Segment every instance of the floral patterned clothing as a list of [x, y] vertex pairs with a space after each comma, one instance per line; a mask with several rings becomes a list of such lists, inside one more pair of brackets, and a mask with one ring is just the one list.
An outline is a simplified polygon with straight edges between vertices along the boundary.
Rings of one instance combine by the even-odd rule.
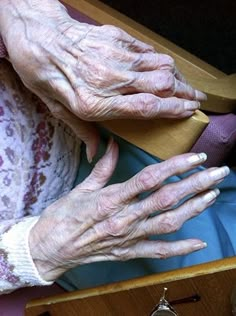
[[51, 284], [41, 279], [30, 255], [28, 244], [28, 237], [30, 230], [36, 223], [40, 214], [46, 207], [71, 190], [76, 176], [79, 162], [80, 142], [69, 128], [59, 121], [52, 117], [46, 106], [33, 94], [26, 89], [8, 62], [2, 59], [0, 63], [0, 134], [1, 138], [0, 153], [0, 292], [5, 293], [24, 286], [41, 285]]

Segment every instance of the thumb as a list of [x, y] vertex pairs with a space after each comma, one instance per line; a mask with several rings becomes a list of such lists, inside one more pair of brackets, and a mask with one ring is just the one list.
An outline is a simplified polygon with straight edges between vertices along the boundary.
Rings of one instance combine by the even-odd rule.
[[116, 142], [111, 138], [109, 141], [106, 152], [105, 153], [102, 158], [98, 161], [90, 174], [84, 181], [75, 188], [76, 192], [77, 190], [84, 191], [95, 191], [100, 189], [104, 187], [107, 183], [111, 177], [116, 167], [118, 159], [118, 146]]

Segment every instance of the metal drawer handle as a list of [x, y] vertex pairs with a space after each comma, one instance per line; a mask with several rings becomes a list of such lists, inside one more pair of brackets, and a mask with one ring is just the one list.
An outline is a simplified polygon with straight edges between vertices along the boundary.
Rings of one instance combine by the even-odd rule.
[[153, 311], [151, 312], [150, 316], [178, 316], [178, 314], [175, 310], [172, 305], [180, 304], [184, 303], [188, 303], [197, 302], [200, 300], [200, 296], [198, 294], [188, 297], [180, 299], [174, 300], [170, 302], [166, 299], [166, 296], [167, 288], [164, 288], [163, 294], [159, 302], [155, 307]]

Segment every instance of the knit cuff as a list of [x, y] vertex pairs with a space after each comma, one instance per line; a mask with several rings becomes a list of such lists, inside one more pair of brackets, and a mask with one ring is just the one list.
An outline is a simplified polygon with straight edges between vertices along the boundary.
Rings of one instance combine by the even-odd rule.
[[8, 57], [6, 56], [8, 55], [7, 52], [5, 45], [1, 36], [0, 34], [0, 58]]
[[31, 256], [29, 246], [28, 239], [30, 231], [37, 222], [39, 218], [38, 216], [27, 218], [20, 222], [16, 224], [7, 232], [3, 235], [2, 240], [2, 244], [4, 245], [4, 249], [7, 251], [9, 264], [14, 267], [13, 273], [17, 277], [19, 277], [20, 283], [20, 287], [23, 286], [51, 285], [54, 282], [48, 282], [44, 280], [40, 276]]

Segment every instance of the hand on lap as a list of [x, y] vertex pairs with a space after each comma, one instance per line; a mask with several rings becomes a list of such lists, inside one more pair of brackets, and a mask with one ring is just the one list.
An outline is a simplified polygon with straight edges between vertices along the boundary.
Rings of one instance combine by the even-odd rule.
[[[106, 153], [98, 162], [89, 176], [66, 196], [56, 202], [46, 209], [32, 230], [30, 236], [30, 245], [31, 253], [37, 268], [44, 279], [49, 280], [55, 279], [67, 270], [78, 265], [97, 261], [112, 260], [127, 260], [140, 257], [163, 258], [190, 253], [205, 247], [205, 242], [194, 238], [186, 240], [177, 240], [173, 242], [159, 241], [152, 241], [147, 238], [151, 235], [167, 234], [179, 230], [186, 221], [198, 215], [214, 202], [219, 193], [219, 189], [214, 189], [215, 185], [220, 182], [228, 175], [229, 171], [228, 167], [212, 168], [196, 173], [176, 183], [162, 184], [165, 180], [171, 176], [186, 172], [201, 164], [206, 158], [204, 154], [194, 154], [190, 153], [174, 157], [164, 162], [148, 166], [133, 177], [123, 183], [115, 184], [105, 187], [115, 168], [118, 157], [118, 146], [114, 141], [110, 141]], [[138, 198], [140, 194], [148, 191], [152, 192], [149, 196], [142, 199]], [[159, 215], [151, 216], [157, 211]]]

